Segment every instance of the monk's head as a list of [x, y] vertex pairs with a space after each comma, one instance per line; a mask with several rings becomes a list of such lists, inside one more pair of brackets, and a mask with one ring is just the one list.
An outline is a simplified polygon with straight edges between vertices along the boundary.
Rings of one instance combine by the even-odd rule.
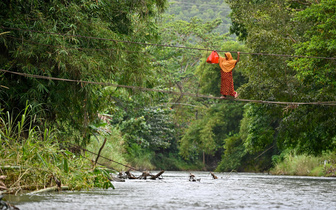
[[232, 60], [233, 58], [230, 52], [226, 52], [228, 53], [225, 53], [225, 56], [226, 60]]

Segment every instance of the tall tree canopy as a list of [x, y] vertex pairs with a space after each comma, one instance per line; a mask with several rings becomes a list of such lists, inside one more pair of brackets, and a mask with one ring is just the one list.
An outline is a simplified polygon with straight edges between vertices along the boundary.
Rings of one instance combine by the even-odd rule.
[[[268, 151], [260, 164], [269, 167], [272, 155], [276, 155], [285, 150], [294, 150], [301, 153], [318, 154], [336, 148], [336, 132], [333, 126], [336, 122], [335, 107], [329, 106], [244, 104], [222, 100], [213, 100], [185, 97], [184, 92], [211, 94], [219, 97], [220, 81], [220, 69], [218, 65], [208, 65], [205, 61], [211, 50], [252, 52], [257, 54], [242, 54], [234, 73], [234, 84], [241, 98], [261, 100], [299, 102], [336, 101], [335, 59], [323, 59], [310, 57], [336, 57], [335, 0], [248, 0], [213, 0], [209, 1], [193, 0], [189, 2], [158, 0], [76, 0], [72, 1], [60, 0], [45, 1], [39, 0], [5, 0], [0, 2], [0, 69], [43, 76], [77, 80], [73, 82], [46, 80], [7, 73], [0, 73], [0, 110], [17, 112], [25, 107], [27, 101], [35, 107], [35, 116], [58, 125], [58, 129], [66, 133], [78, 142], [87, 143], [92, 135], [100, 129], [102, 114], [107, 114], [113, 127], [126, 143], [130, 155], [143, 152], [150, 154], [177, 153], [194, 160], [203, 154], [214, 155], [218, 162], [221, 157], [220, 170], [228, 170], [246, 165], [251, 156]], [[179, 96], [83, 83], [81, 80], [147, 87], [182, 92]], [[228, 18], [230, 10], [232, 23], [230, 30], [240, 42], [227, 33], [231, 24]], [[297, 55], [301, 57], [266, 56], [270, 53], [274, 54]], [[165, 15], [161, 15], [170, 3], [171, 7]], [[207, 53], [198, 48], [209, 48]]]
[[[32, 0], [0, 1], [0, 17], [1, 32], [9, 32], [0, 36], [0, 68], [18, 72], [69, 79], [136, 85], [146, 85], [153, 82], [153, 74], [150, 70], [146, 57], [144, 45], [129, 44], [123, 41], [154, 42], [158, 36], [156, 25], [156, 17], [165, 9], [166, 0], [125, 1], [81, 0], [70, 1], [56, 0], [50, 1]], [[3, 108], [21, 110], [28, 100], [30, 104], [42, 104], [47, 119], [58, 119], [80, 130], [87, 129], [88, 124], [97, 118], [97, 112], [108, 108], [105, 89], [100, 86], [60, 81], [44, 80], [33, 78], [29, 78], [8, 74], [1, 74], [0, 79], [3, 86], [0, 91]]]
[[[335, 49], [333, 44], [336, 39], [335, 32], [335, 5], [336, 1], [332, 0], [310, 1], [311, 0], [297, 1], [292, 0], [280, 1], [273, 0], [267, 1], [262, 0], [258, 1], [228, 0], [232, 12], [231, 16], [234, 23], [231, 31], [237, 34], [240, 38], [252, 52], [269, 53], [306, 56], [335, 57]], [[246, 110], [244, 124], [249, 129], [242, 129], [248, 135], [242, 135], [247, 150], [251, 152], [260, 152], [272, 145], [278, 145], [272, 149], [275, 155], [278, 149], [295, 149], [299, 152], [318, 154], [335, 148], [335, 133], [333, 127], [336, 118], [334, 107], [322, 106], [289, 106], [285, 107], [262, 105], [253, 105]], [[243, 98], [283, 101], [335, 101], [335, 60], [310, 58], [290, 58], [256, 55], [242, 57], [243, 63], [244, 75], [248, 78], [248, 82], [240, 90]]]

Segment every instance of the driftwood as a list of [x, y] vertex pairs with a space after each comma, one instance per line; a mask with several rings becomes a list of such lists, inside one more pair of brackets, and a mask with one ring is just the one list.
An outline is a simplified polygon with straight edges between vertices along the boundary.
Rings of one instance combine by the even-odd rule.
[[[160, 176], [166, 171], [162, 170], [159, 172], [159, 173], [154, 176], [153, 176], [150, 178], [155, 180], [157, 178], [161, 179], [160, 178]], [[161, 178], [162, 178], [162, 177], [161, 176]]]
[[131, 173], [130, 174], [130, 170], [129, 170], [125, 172], [127, 176], [128, 179], [139, 179], [136, 177]]
[[[129, 170], [125, 172], [126, 174], [126, 178], [131, 179], [144, 179], [146, 180], [148, 178], [154, 180], [156, 180], [158, 177], [160, 180], [160, 176], [164, 173], [164, 170], [162, 170], [158, 173], [155, 175], [153, 175], [147, 171], [145, 171], [138, 177], [134, 176], [130, 171], [131, 170]], [[121, 174], [120, 176], [120, 172], [118, 177], [121, 178], [122, 176]]]
[[164, 172], [164, 170], [161, 170], [158, 174], [154, 175], [150, 174], [148, 171], [144, 171], [141, 176], [138, 177], [138, 179], [145, 179], [146, 181], [147, 177], [150, 177], [148, 178], [154, 180], [160, 177]]
[[0, 177], [0, 190], [7, 190], [7, 188], [3, 181], [1, 181], [1, 180], [5, 180], [7, 176], [5, 175], [1, 175]]
[[126, 176], [122, 177], [120, 177], [123, 173], [124, 172], [120, 172], [117, 177], [115, 176], [111, 173], [110, 172], [110, 177], [108, 177], [110, 181], [121, 182], [125, 182], [125, 180]]
[[65, 190], [69, 190], [69, 187], [67, 186], [61, 186], [60, 188], [57, 186], [53, 186], [55, 187], [51, 187], [39, 190], [34, 191], [28, 194], [35, 194], [39, 193], [52, 192], [60, 190], [58, 189]]
[[212, 172], [209, 173], [212, 175], [213, 179], [218, 179], [218, 177]]
[[118, 176], [117, 177], [121, 179], [127, 179], [127, 174], [124, 173], [126, 172], [119, 172]]
[[151, 175], [148, 171], [143, 171], [143, 172], [138, 178], [138, 179], [142, 179], [146, 180], [148, 176], [152, 176]]

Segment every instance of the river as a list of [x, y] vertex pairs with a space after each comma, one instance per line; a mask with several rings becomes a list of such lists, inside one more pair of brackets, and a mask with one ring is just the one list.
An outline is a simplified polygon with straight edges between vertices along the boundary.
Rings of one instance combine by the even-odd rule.
[[76, 192], [66, 191], [59, 193], [49, 193], [34, 195], [6, 196], [6, 200], [21, 209], [126, 209], [212, 209], [319, 209], [336, 209], [336, 178], [307, 177], [295, 176], [276, 176], [264, 174], [244, 173], [215, 173], [219, 179], [213, 179], [209, 172], [191, 172], [201, 181], [197, 182], [189, 182], [189, 172], [180, 172], [166, 171], [163, 175], [163, 179], [159, 180], [126, 180], [126, 182], [113, 182], [115, 189], [102, 190], [98, 189]]

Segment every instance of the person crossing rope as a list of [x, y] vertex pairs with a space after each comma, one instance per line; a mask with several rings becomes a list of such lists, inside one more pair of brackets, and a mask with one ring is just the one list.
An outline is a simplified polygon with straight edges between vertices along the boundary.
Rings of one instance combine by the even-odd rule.
[[235, 91], [234, 92], [234, 88], [232, 72], [239, 60], [240, 56], [240, 52], [237, 52], [237, 60], [233, 60], [233, 58], [230, 52], [226, 52], [228, 53], [225, 53], [225, 57], [220, 57], [218, 54], [219, 58], [219, 62], [218, 62], [221, 69], [221, 89], [220, 87], [221, 98], [225, 98], [229, 95], [235, 97], [233, 98], [237, 98], [239, 94]]

